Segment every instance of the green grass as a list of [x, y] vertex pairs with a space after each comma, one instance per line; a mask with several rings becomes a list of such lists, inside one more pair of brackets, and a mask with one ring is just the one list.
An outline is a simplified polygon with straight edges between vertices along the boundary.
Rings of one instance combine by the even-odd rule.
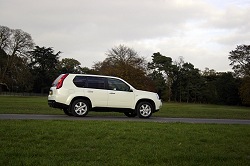
[[58, 109], [55, 109], [51, 108], [48, 106], [47, 97], [37, 97], [31, 96], [33, 97], [14, 96], [0, 96], [0, 114], [6, 113], [11, 114], [35, 114], [63, 114], [63, 112]]
[[158, 123], [136, 122], [86, 121], [74, 121], [10, 120], [2, 120], [0, 123], [1, 126], [0, 131], [0, 165], [107, 165], [111, 166], [124, 165], [199, 165], [243, 165], [249, 165], [250, 161], [250, 134], [248, 125], [226, 125], [206, 124]]
[[218, 118], [231, 119], [250, 119], [250, 107], [230, 106], [221, 105], [203, 104], [182, 103], [164, 103], [162, 109], [153, 116], [170, 117], [193, 118]]
[[[158, 112], [152, 115], [154, 116], [167, 117], [176, 117], [199, 118], [217, 118], [238, 119], [250, 119], [250, 107], [226, 106], [222, 105], [200, 104], [176, 103], [164, 103], [162, 109]], [[65, 114], [61, 110], [57, 109], [50, 108], [47, 103], [47, 97], [31, 97], [9, 96], [0, 96], [0, 113], [8, 113], [13, 114], [11, 113], [41, 114]], [[97, 115], [108, 116], [110, 115], [115, 116], [124, 116], [120, 113], [106, 113], [108, 112], [102, 113], [91, 112], [88, 114], [93, 116]]]
[[[229, 125], [201, 124], [133, 122], [91, 121], [71, 121], [49, 120], [0, 120], [0, 165], [110, 165], [198, 165], [249, 165], [250, 161], [250, 130], [249, 125]], [[250, 119], [250, 108], [214, 105], [191, 104], [177, 103], [164, 103], [163, 107], [160, 112], [155, 113], [153, 116], [169, 117], [186, 117], [209, 118], [227, 118]], [[64, 114], [58, 109], [53, 109], [48, 107], [46, 97], [28, 97], [6, 96], [0, 96], [0, 113], [54, 114]], [[101, 115], [105, 116], [110, 115], [118, 116], [123, 114], [117, 113], [98, 113], [90, 112], [90, 115]]]

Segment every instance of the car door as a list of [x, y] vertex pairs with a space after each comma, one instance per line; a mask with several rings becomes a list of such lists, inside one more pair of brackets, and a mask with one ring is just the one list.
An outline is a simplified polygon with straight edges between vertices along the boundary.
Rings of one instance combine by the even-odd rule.
[[134, 102], [134, 95], [133, 91], [130, 90], [130, 86], [129, 86], [124, 82], [121, 80], [113, 78], [108, 78], [108, 107], [119, 108], [133, 108]]
[[87, 97], [91, 100], [93, 108], [94, 107], [107, 107], [108, 99], [108, 90], [106, 88], [105, 83], [106, 79], [102, 77], [98, 77], [90, 76], [88, 77], [87, 78], [87, 88], [85, 88], [85, 93]]

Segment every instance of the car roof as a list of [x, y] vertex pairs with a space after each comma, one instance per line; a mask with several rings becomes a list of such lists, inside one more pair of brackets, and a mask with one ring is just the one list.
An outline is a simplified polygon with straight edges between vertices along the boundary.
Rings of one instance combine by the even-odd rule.
[[121, 78], [113, 76], [102, 75], [88, 74], [80, 74], [72, 73], [68, 73], [69, 75], [78, 76], [88, 76], [92, 77], [90, 76], [95, 77], [101, 77], [110, 78], [114, 78], [121, 79]]

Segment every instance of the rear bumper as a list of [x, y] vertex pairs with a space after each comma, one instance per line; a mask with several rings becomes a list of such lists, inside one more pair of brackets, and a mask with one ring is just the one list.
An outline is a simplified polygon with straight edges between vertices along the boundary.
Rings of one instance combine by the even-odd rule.
[[48, 100], [48, 104], [50, 107], [62, 109], [70, 107], [69, 106], [65, 104], [59, 103], [54, 100]]

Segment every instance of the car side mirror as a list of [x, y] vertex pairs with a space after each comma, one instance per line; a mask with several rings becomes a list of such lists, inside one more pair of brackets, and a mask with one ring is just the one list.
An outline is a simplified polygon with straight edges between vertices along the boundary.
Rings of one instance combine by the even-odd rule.
[[132, 90], [130, 87], [129, 92], [133, 92], [133, 88]]

